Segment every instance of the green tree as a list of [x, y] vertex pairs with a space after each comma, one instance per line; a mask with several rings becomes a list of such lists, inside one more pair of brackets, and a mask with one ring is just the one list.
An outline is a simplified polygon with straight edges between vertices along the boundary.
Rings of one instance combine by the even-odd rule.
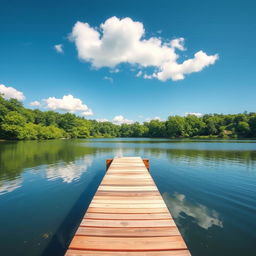
[[170, 137], [180, 137], [185, 135], [185, 119], [184, 117], [176, 116], [170, 116], [167, 121], [166, 124], [167, 136]]
[[204, 130], [206, 126], [207, 125], [203, 122], [202, 118], [198, 117], [194, 115], [189, 115], [185, 117], [185, 132], [186, 136], [192, 137], [194, 136], [198, 136], [202, 135]]
[[252, 137], [256, 137], [256, 114], [254, 114], [250, 116], [249, 122], [251, 134]]
[[250, 127], [248, 123], [244, 121], [240, 121], [237, 126], [237, 132], [238, 136], [242, 137], [246, 137], [250, 135]]
[[14, 111], [12, 111], [10, 112], [4, 116], [1, 126], [1, 133], [4, 138], [11, 139], [18, 139], [20, 134], [21, 134], [24, 126], [26, 122], [25, 117], [24, 117], [20, 114]]

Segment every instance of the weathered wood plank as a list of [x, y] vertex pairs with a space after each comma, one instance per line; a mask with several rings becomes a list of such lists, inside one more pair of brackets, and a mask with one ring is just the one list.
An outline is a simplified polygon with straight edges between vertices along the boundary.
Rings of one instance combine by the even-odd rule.
[[139, 186], [150, 186], [155, 184], [150, 180], [141, 180], [137, 179], [131, 180], [121, 180], [123, 179], [116, 180], [118, 179], [114, 179], [112, 180], [106, 180], [102, 181], [101, 185], [106, 186]]
[[122, 251], [122, 250], [133, 251], [137, 251], [163, 250], [182, 249], [186, 249], [186, 246], [181, 236], [159, 237], [132, 237], [134, 238], [127, 237], [123, 238], [117, 237], [104, 237], [82, 236], [75, 236], [71, 243], [69, 248], [74, 249], [100, 250], [113, 250], [113, 251], [117, 250]]
[[170, 219], [168, 220], [97, 220], [87, 219], [83, 219], [80, 225], [80, 226], [97, 227], [171, 227], [175, 226], [175, 225], [174, 221]]
[[98, 190], [95, 195], [98, 196], [113, 196], [118, 197], [116, 196], [125, 197], [137, 197], [139, 198], [143, 196], [143, 197], [147, 197], [151, 198], [151, 196], [160, 196], [159, 192], [157, 191], [145, 191], [141, 192], [137, 191], [138, 192], [130, 191], [119, 191], [118, 193], [109, 191], [100, 191]]
[[159, 200], [129, 200], [129, 198], [125, 200], [126, 199], [117, 200], [119, 199], [112, 199], [110, 198], [101, 200], [99, 199], [95, 199], [95, 197], [92, 201], [93, 204], [164, 204], [164, 202], [163, 201], [158, 199]]
[[162, 208], [126, 208], [105, 208], [89, 207], [87, 211], [87, 212], [92, 213], [121, 213], [125, 214], [125, 213], [129, 214], [134, 213], [168, 213], [168, 209], [166, 207]]
[[125, 227], [127, 228], [119, 227], [111, 228], [103, 227], [99, 228], [95, 227], [84, 227], [80, 226], [77, 231], [76, 235], [96, 236], [100, 236], [105, 237], [103, 236], [116, 237], [153, 237], [172, 236], [176, 235], [176, 236], [180, 234], [176, 226], [168, 227], [146, 227], [142, 228], [138, 227]]
[[121, 252], [115, 251], [116, 252], [110, 251], [97, 251], [85, 250], [87, 251], [81, 250], [74, 250], [70, 249], [66, 254], [66, 256], [111, 256], [115, 255], [116, 256], [190, 256], [190, 254], [188, 250], [180, 250], [160, 251], [156, 251], [138, 252], [140, 251], [133, 252], [129, 252], [125, 251]]
[[133, 209], [142, 208], [164, 208], [165, 206], [165, 204], [163, 203], [153, 204], [134, 204], [132, 205], [128, 203], [126, 204], [117, 204], [119, 205], [112, 203], [92, 203], [91, 202], [90, 207], [99, 208], [135, 208]]
[[129, 192], [130, 191], [134, 192], [141, 191], [149, 191], [153, 192], [154, 191], [158, 191], [156, 187], [154, 186], [147, 186], [149, 185], [141, 186], [143, 185], [137, 186], [110, 186], [100, 185], [98, 189], [98, 191], [125, 191]]
[[86, 219], [106, 219], [125, 220], [133, 220], [131, 219], [145, 220], [149, 219], [152, 220], [167, 219], [171, 219], [171, 215], [168, 213], [147, 213], [135, 214], [131, 214], [127, 215], [127, 213], [125, 214], [111, 213], [113, 214], [105, 213], [89, 213], [87, 212], [84, 217]]
[[140, 197], [136, 196], [113, 196], [115, 195], [109, 196], [96, 196], [96, 194], [93, 198], [93, 200], [97, 201], [98, 200], [129, 200], [147, 202], [151, 202], [151, 200], [163, 200], [161, 196], [150, 196], [150, 197], [146, 195], [145, 196], [141, 195]]

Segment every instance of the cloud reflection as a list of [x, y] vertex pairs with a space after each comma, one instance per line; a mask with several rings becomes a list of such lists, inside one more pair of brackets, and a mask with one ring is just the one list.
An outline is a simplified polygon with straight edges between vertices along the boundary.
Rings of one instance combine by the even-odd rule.
[[219, 218], [220, 218], [218, 213], [214, 210], [212, 210], [205, 206], [200, 204], [193, 204], [187, 201], [185, 195], [177, 193], [175, 193], [171, 197], [167, 192], [163, 194], [163, 197], [166, 203], [171, 210], [172, 216], [175, 218], [185, 218], [181, 215], [185, 214], [194, 218], [199, 226], [205, 229], [209, 229], [210, 227], [214, 225], [216, 226], [223, 227], [223, 223], [222, 222]]
[[48, 180], [52, 180], [61, 179], [66, 183], [70, 183], [80, 178], [80, 177], [88, 168], [92, 163], [92, 158], [86, 157], [85, 158], [74, 162], [66, 163], [59, 163], [53, 166], [48, 167], [46, 170], [46, 177]]
[[20, 179], [10, 180], [8, 180], [0, 181], [0, 195], [4, 195], [3, 194], [11, 192], [22, 186], [22, 179], [18, 178]]

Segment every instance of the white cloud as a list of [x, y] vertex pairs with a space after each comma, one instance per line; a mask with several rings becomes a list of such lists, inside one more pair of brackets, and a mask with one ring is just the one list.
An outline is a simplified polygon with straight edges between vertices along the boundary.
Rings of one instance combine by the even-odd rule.
[[159, 117], [157, 116], [153, 118], [151, 119], [153, 120], [157, 120], [159, 121], [163, 120]]
[[200, 117], [204, 115], [202, 113], [194, 112], [187, 112], [186, 111], [185, 116], [190, 115], [194, 115], [198, 117]]
[[183, 51], [187, 50], [184, 48], [184, 38], [176, 38], [178, 39], [174, 39], [170, 42], [170, 46], [173, 48], [176, 48], [182, 51]]
[[153, 77], [153, 75], [149, 75], [145, 74], [143, 76], [144, 79], [152, 79]]
[[109, 81], [109, 82], [113, 83], [113, 78], [111, 77], [106, 76], [102, 79]]
[[137, 72], [139, 73], [136, 74], [136, 77], [138, 77], [142, 76], [142, 71], [141, 70]]
[[59, 53], [63, 53], [64, 52], [63, 47], [63, 45], [61, 44], [56, 44], [58, 45], [54, 45], [54, 49]]
[[29, 104], [31, 106], [41, 106], [41, 103], [38, 101], [34, 101]]
[[152, 78], [156, 78], [162, 81], [165, 81], [171, 78], [173, 80], [180, 80], [184, 79], [186, 74], [189, 74], [194, 72], [198, 72], [202, 70], [204, 68], [215, 63], [215, 62], [218, 58], [217, 54], [209, 56], [205, 53], [202, 51], [198, 51], [194, 56], [194, 58], [186, 60], [182, 63], [180, 64], [176, 62], [167, 62], [163, 64], [160, 68], [160, 71], [158, 72], [153, 73]]
[[101, 122], [108, 122], [109, 120], [105, 118], [98, 118], [100, 119], [96, 119], [96, 121]]
[[113, 69], [120, 63], [138, 64], [139, 68], [153, 67], [155, 69], [153, 73], [149, 75], [144, 75], [144, 78], [150, 79], [154, 78], [164, 81], [169, 79], [176, 80], [184, 79], [186, 74], [200, 71], [204, 68], [215, 63], [218, 58], [218, 54], [212, 55], [208, 55], [202, 51], [195, 53], [194, 57], [178, 64], [179, 55], [175, 52], [176, 49], [184, 51], [184, 38], [173, 39], [167, 43], [161, 39], [156, 37], [144, 38], [145, 34], [144, 25], [140, 22], [136, 22], [129, 18], [120, 19], [116, 17], [111, 17], [100, 25], [100, 29], [96, 30], [87, 23], [80, 22], [76, 22], [70, 35], [70, 40], [75, 42], [78, 53], [79, 59], [92, 63], [93, 67], [99, 68], [106, 67]]
[[83, 104], [82, 100], [79, 99], [74, 97], [71, 95], [65, 95], [61, 98], [49, 97], [49, 98], [44, 100], [44, 101], [46, 104], [46, 108], [53, 110], [59, 110], [73, 113], [76, 112], [83, 112], [80, 114], [85, 115], [92, 115], [92, 110], [88, 108], [88, 106], [84, 104]]
[[117, 73], [121, 71], [117, 68], [113, 68], [115, 69], [110, 69], [110, 73]]
[[134, 122], [135, 121], [124, 118], [124, 116], [120, 115], [116, 116], [113, 118], [113, 123], [120, 125], [121, 124], [130, 124]]
[[160, 117], [156, 116], [152, 118], [146, 118], [145, 121], [148, 122], [152, 120], [163, 121]]
[[5, 99], [9, 99], [12, 98], [16, 99], [20, 101], [24, 100], [25, 98], [24, 94], [20, 91], [19, 91], [12, 87], [8, 87], [2, 84], [0, 84], [0, 94], [3, 94], [3, 96]]
[[81, 113], [81, 115], [85, 116], [89, 116], [93, 115], [93, 111], [90, 109], [88, 109], [88, 110]]

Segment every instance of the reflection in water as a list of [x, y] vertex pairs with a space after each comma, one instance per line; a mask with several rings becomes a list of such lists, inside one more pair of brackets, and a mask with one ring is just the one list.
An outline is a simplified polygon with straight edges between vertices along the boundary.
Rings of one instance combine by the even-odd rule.
[[168, 192], [164, 193], [163, 192], [163, 197], [166, 203], [171, 210], [173, 217], [179, 219], [177, 218], [182, 218], [184, 213], [189, 216], [194, 218], [199, 226], [205, 229], [209, 229], [210, 227], [214, 225], [218, 226], [222, 228], [223, 227], [223, 223], [219, 218], [219, 214], [214, 210], [212, 210], [205, 206], [200, 204], [193, 204], [187, 201], [185, 195], [181, 194], [175, 192], [173, 196], [170, 196]]
[[246, 166], [251, 169], [256, 167], [256, 150], [239, 150], [239, 146], [236, 150], [211, 150], [207, 148], [203, 150], [193, 149], [172, 149], [167, 147], [165, 148], [150, 148], [145, 148], [144, 151], [147, 155], [149, 155], [160, 158], [168, 158], [171, 162], [180, 163], [186, 163], [190, 165], [205, 165], [210, 166], [218, 164], [228, 164]]
[[61, 179], [66, 183], [70, 183], [75, 180], [79, 179], [82, 174], [83, 173], [91, 166], [92, 162], [92, 157], [87, 156], [82, 159], [74, 162], [66, 163], [62, 162], [52, 166], [49, 166], [46, 170], [46, 176], [48, 180], [52, 180]]
[[1, 181], [0, 179], [0, 195], [11, 192], [18, 188], [22, 186], [22, 179], [20, 178], [16, 178], [18, 179], [10, 180], [10, 181], [8, 180], [4, 181], [6, 180]]
[[[95, 154], [96, 149], [92, 147], [88, 147], [83, 145], [84, 139], [81, 144], [80, 140], [54, 140], [50, 141], [28, 141], [10, 142], [8, 141], [4, 142], [0, 142], [0, 180], [11, 180], [15, 179], [21, 175], [27, 168], [32, 169], [39, 166], [44, 165], [54, 165], [59, 162], [64, 162], [68, 163], [76, 161], [75, 160], [87, 155], [92, 156]], [[104, 149], [100, 149], [99, 151], [104, 151]]]
[[123, 157], [124, 156], [123, 149], [124, 148], [119, 147], [121, 148], [116, 149], [114, 153], [114, 157]]
[[[1, 255], [16, 255], [41, 256], [46, 247], [56, 251], [46, 255], [64, 255], [61, 246], [69, 241], [70, 236], [77, 226], [84, 213], [86, 204], [90, 202], [105, 171], [105, 159], [117, 156], [139, 156], [150, 159], [151, 165], [151, 172], [160, 190], [165, 192], [163, 196], [188, 244], [191, 249], [192, 255], [203, 256], [216, 256], [224, 248], [229, 248], [228, 255], [237, 256], [245, 255], [250, 256], [255, 256], [255, 234], [256, 226], [255, 222], [256, 182], [256, 144], [254, 140], [249, 143], [240, 143], [236, 141], [220, 142], [165, 140], [136, 139], [107, 139], [69, 140], [0, 142], [0, 233]], [[193, 202], [204, 202], [199, 204]]]

